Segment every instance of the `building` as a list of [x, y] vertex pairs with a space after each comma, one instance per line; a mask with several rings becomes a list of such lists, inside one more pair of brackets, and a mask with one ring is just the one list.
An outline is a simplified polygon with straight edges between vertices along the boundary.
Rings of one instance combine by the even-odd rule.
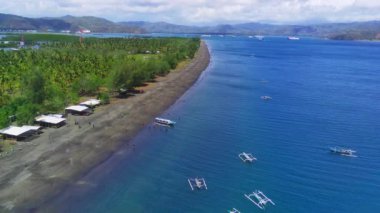
[[85, 106], [91, 108], [93, 108], [99, 105], [100, 105], [101, 101], [97, 99], [88, 99], [90, 100], [80, 103], [79, 105]]
[[21, 127], [13, 126], [11, 126], [4, 129], [0, 130], [0, 133], [4, 139], [10, 139], [23, 140], [37, 134], [40, 134], [41, 132], [41, 127], [39, 126], [31, 126], [25, 125]]
[[63, 118], [63, 115], [57, 114], [51, 114], [47, 115], [42, 115], [35, 118], [35, 122], [41, 126], [46, 127], [54, 127], [58, 128], [66, 124], [66, 120], [67, 119]]
[[72, 105], [74, 106], [70, 106], [66, 108], [65, 107], [65, 111], [67, 114], [78, 115], [89, 115], [93, 113], [91, 112], [93, 112], [91, 108], [85, 106], [79, 105]]
[[88, 29], [81, 29], [76, 32], [78, 34], [87, 34], [92, 32]]

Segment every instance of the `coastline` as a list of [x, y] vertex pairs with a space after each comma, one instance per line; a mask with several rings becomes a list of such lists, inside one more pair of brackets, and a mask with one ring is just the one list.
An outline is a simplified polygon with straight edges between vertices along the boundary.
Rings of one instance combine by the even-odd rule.
[[[96, 109], [94, 114], [87, 117], [69, 117], [67, 125], [57, 129], [45, 129], [45, 133], [30, 142], [18, 142], [15, 153], [0, 160], [0, 212], [29, 212], [41, 205], [48, 199], [57, 195], [68, 185], [76, 184], [77, 180], [116, 152], [120, 146], [129, 142], [145, 125], [150, 123], [154, 117], [160, 114], [174, 103], [187, 89], [191, 87], [208, 65], [210, 60], [210, 55], [206, 44], [202, 40], [201, 45], [194, 58], [185, 66], [179, 65], [178, 69], [171, 71], [166, 77], [159, 77], [155, 83], [149, 84], [144, 88], [146, 93], [125, 99], [114, 99], [110, 105], [102, 106]], [[75, 120], [79, 121], [81, 128], [74, 124]], [[89, 125], [89, 121], [95, 126]]]

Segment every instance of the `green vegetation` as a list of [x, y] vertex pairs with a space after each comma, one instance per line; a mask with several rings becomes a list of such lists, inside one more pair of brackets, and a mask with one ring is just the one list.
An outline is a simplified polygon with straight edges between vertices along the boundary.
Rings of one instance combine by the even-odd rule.
[[13, 152], [15, 143], [14, 141], [4, 140], [0, 140], [0, 158], [3, 157], [4, 157], [8, 155]]
[[50, 42], [78, 42], [80, 37], [72, 35], [56, 34], [26, 34], [25, 36], [18, 34], [8, 34], [6, 38], [3, 38], [3, 40], [12, 41], [18, 42], [23, 38], [26, 43], [28, 44], [32, 44]]
[[[23, 37], [28, 47], [39, 44], [40, 49], [25, 48], [18, 51], [6, 51], [0, 50], [0, 128], [9, 125], [11, 116], [15, 115], [17, 124], [31, 123], [36, 115], [42, 113], [59, 112], [70, 103], [78, 103], [80, 96], [97, 96], [104, 103], [109, 103], [110, 96], [121, 88], [130, 89], [153, 79], [158, 75], [165, 75], [181, 61], [193, 57], [200, 44], [200, 39], [168, 38], [135, 38], [131, 39], [117, 38], [102, 39], [98, 38], [87, 38], [81, 43], [79, 37], [73, 36], [38, 34], [27, 34]], [[2, 40], [19, 40], [21, 35], [10, 35]]]
[[110, 102], [110, 97], [108, 93], [100, 92], [97, 97], [100, 101], [102, 105], [103, 104], [109, 104]]

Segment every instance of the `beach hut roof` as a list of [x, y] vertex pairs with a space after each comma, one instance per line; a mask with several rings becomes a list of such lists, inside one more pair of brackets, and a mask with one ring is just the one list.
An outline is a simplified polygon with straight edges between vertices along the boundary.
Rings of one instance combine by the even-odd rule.
[[88, 107], [79, 105], [72, 105], [74, 106], [70, 106], [66, 108], [66, 110], [70, 110], [80, 112], [82, 112], [88, 109]]
[[43, 127], [37, 126], [23, 125], [25, 126], [20, 127], [25, 129], [28, 130], [32, 130], [37, 131], [41, 129]]
[[61, 114], [49, 114], [45, 116], [50, 116], [58, 118], [62, 118], [65, 116]]
[[0, 134], [4, 134], [8, 135], [17, 136], [21, 135], [25, 133], [33, 130], [34, 131], [38, 130], [42, 127], [38, 126], [24, 126], [20, 127], [14, 126], [10, 126], [10, 127], [0, 130]]
[[66, 120], [66, 119], [61, 117], [63, 116], [58, 114], [54, 114], [52, 115], [42, 115], [35, 118], [35, 119], [37, 122], [41, 122], [53, 124], [58, 124]]
[[100, 100], [96, 99], [90, 99], [84, 102], [80, 103], [80, 105], [91, 106], [96, 106], [100, 104]]

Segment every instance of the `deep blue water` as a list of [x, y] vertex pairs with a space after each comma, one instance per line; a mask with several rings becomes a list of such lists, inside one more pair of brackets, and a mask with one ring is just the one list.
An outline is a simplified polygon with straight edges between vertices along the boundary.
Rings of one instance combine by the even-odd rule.
[[[212, 56], [212, 63], [194, 86], [161, 116], [177, 120], [175, 128], [167, 130], [163, 128], [148, 126], [134, 139], [135, 149], [126, 147], [83, 179], [84, 184], [70, 188], [51, 203], [55, 211], [68, 212], [226, 212], [234, 206], [242, 212], [262, 212], [243, 196], [259, 188], [277, 204], [267, 208], [265, 212], [380, 212], [380, 43], [305, 39], [298, 41], [289, 41], [284, 38], [267, 38], [263, 41], [240, 37], [206, 37]], [[328, 146], [345, 146], [357, 150], [357, 159], [329, 154]], [[206, 178], [208, 191], [191, 191], [186, 178], [197, 176]], [[253, 165], [244, 164], [237, 156], [243, 151], [252, 153], [259, 159]], [[263, 95], [273, 96], [273, 101], [264, 101], [259, 98]]]

